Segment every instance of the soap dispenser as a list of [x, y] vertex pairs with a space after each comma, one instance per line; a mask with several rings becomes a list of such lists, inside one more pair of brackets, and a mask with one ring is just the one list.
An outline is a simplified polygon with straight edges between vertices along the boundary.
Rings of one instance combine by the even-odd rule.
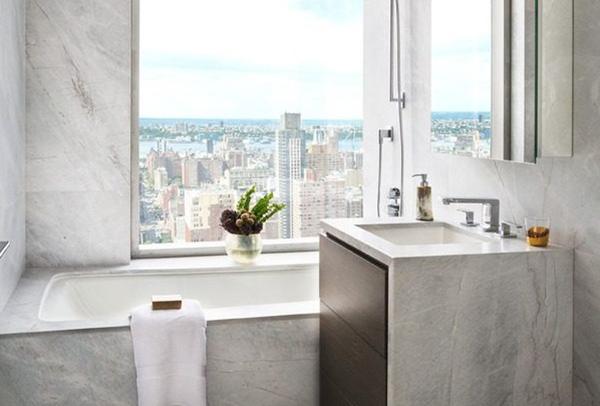
[[417, 215], [416, 219], [420, 221], [433, 221], [432, 201], [432, 197], [431, 188], [427, 181], [427, 174], [416, 174], [412, 177], [421, 177], [421, 181], [417, 189]]

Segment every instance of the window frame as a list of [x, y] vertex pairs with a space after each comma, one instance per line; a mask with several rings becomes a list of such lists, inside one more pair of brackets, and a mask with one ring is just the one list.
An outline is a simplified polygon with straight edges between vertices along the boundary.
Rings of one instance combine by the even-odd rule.
[[[189, 243], [139, 244], [140, 221], [139, 214], [139, 93], [140, 43], [140, 0], [131, 0], [131, 43], [130, 116], [130, 186], [131, 208], [130, 206], [131, 254], [131, 259], [194, 256], [226, 255], [224, 241]], [[279, 239], [263, 240], [263, 253], [289, 253], [313, 251], [318, 251], [318, 237], [308, 237], [293, 239]]]

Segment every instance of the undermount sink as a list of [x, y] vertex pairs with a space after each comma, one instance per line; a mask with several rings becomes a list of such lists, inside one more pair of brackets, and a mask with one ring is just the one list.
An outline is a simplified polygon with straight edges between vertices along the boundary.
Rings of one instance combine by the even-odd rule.
[[487, 237], [480, 236], [473, 234], [467, 233], [456, 227], [442, 223], [430, 223], [416, 224], [412, 223], [410, 224], [379, 224], [357, 225], [358, 227], [375, 235], [393, 244], [400, 245], [419, 245], [442, 244], [481, 244], [490, 241]]

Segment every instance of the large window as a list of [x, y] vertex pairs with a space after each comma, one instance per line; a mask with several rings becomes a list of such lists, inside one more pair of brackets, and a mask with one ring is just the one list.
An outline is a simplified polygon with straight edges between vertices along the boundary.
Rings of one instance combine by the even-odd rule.
[[224, 233], [218, 223], [220, 211], [232, 206], [241, 193], [255, 183], [260, 192], [273, 191], [288, 207], [266, 225], [264, 236], [268, 239], [316, 237], [322, 217], [362, 217], [362, 0], [357, 0], [141, 0], [140, 5], [139, 146], [139, 244], [182, 243], [222, 240]]

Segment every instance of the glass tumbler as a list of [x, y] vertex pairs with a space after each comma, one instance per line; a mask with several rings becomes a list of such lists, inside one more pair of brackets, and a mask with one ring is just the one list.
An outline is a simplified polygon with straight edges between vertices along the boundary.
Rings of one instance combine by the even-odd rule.
[[525, 217], [525, 224], [527, 235], [527, 241], [531, 246], [538, 247], [545, 247], [549, 244], [550, 226], [550, 219], [547, 217]]

